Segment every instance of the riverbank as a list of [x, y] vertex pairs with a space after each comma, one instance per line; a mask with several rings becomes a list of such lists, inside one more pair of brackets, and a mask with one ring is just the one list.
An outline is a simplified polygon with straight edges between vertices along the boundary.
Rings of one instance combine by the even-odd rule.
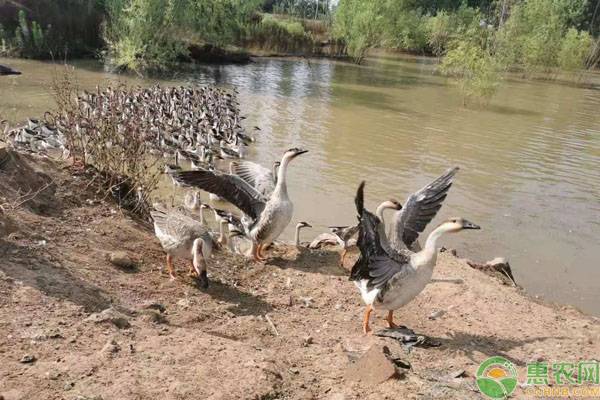
[[[516, 364], [520, 382], [525, 381], [526, 363], [534, 360], [574, 362], [595, 358], [599, 351], [600, 322], [595, 319], [566, 306], [561, 308], [536, 302], [518, 290], [469, 267], [464, 260], [442, 252], [433, 278], [449, 281], [431, 283], [417, 299], [396, 313], [397, 321], [440, 342], [440, 347], [414, 348], [409, 354], [395, 340], [361, 335], [362, 305], [354, 285], [347, 280], [347, 270], [336, 266], [337, 254], [329, 251], [309, 252], [279, 245], [272, 260], [264, 265], [217, 253], [209, 265], [210, 289], [201, 292], [185, 275], [187, 267], [178, 263], [179, 280], [171, 281], [159, 272], [165, 258], [149, 227], [120, 213], [110, 199], [101, 199], [86, 177], [65, 165], [33, 156], [9, 154], [0, 174], [2, 212], [0, 216], [0, 375], [0, 394], [7, 400], [39, 398], [133, 399], [150, 398], [346, 399], [413, 398], [477, 398], [474, 376], [480, 362], [493, 355], [502, 355]], [[359, 383], [356, 378], [370, 379], [353, 372], [351, 365], [369, 349], [387, 346], [393, 355], [413, 366], [382, 383]], [[109, 262], [110, 253], [125, 250], [134, 264], [124, 269]], [[372, 321], [375, 329], [383, 328], [380, 314]], [[523, 397], [522, 387], [517, 389], [516, 398]]]

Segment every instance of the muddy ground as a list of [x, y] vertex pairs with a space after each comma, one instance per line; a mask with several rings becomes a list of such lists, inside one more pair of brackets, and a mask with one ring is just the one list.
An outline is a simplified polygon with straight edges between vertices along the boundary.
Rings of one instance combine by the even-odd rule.
[[[597, 358], [600, 351], [600, 324], [596, 318], [586, 316], [571, 308], [540, 304], [513, 287], [469, 267], [464, 260], [445, 253], [440, 255], [433, 282], [413, 302], [395, 313], [398, 322], [439, 342], [440, 347], [406, 349], [394, 340], [361, 334], [363, 305], [346, 269], [337, 266], [337, 252], [299, 250], [291, 246], [278, 246], [271, 261], [263, 265], [222, 253], [216, 254], [209, 264], [210, 287], [203, 292], [186, 276], [187, 265], [180, 261], [176, 282], [159, 272], [165, 258], [148, 224], [133, 221], [116, 208], [111, 199], [101, 198], [86, 175], [79, 175], [64, 165], [35, 157], [12, 154], [0, 170], [0, 379], [0, 396], [6, 400], [53, 399], [123, 400], [134, 399], [460, 399], [483, 398], [476, 389], [474, 376], [479, 363], [490, 356], [501, 355], [516, 363], [522, 383], [525, 379], [527, 361], [573, 361]], [[411, 365], [410, 370], [399, 367], [397, 375], [379, 384], [376, 367], [369, 378], [351, 367], [371, 347], [377, 350], [387, 345], [393, 357]], [[110, 252], [126, 251], [137, 265], [131, 268], [118, 268], [109, 261]], [[381, 314], [371, 320], [376, 330], [384, 327]], [[440, 310], [446, 311], [433, 320], [429, 317]], [[522, 386], [513, 396], [523, 398]]]

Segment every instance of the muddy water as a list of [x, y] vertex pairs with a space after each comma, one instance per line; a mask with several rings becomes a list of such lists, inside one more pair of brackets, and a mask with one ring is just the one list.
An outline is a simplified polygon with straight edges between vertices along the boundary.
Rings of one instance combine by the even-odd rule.
[[[257, 125], [262, 129], [248, 158], [269, 165], [288, 148], [301, 145], [311, 151], [293, 162], [290, 172], [290, 193], [296, 205], [295, 220], [306, 220], [316, 227], [304, 232], [303, 239], [309, 240], [332, 224], [354, 223], [353, 197], [359, 180], [367, 180], [367, 197], [370, 207], [389, 196], [402, 200], [450, 166], [459, 165], [461, 170], [436, 223], [449, 216], [463, 216], [481, 225], [483, 231], [462, 233], [444, 239], [444, 244], [473, 259], [484, 261], [501, 255], [510, 259], [517, 281], [530, 292], [561, 303], [573, 304], [585, 311], [600, 314], [600, 240], [600, 90], [580, 88], [548, 82], [507, 81], [488, 107], [464, 107], [456, 89], [444, 79], [433, 74], [434, 68], [427, 59], [373, 60], [361, 67], [327, 61], [281, 60], [272, 59], [245, 66], [203, 67], [163, 83], [209, 83], [238, 87], [243, 110], [248, 116], [248, 128]], [[0, 59], [25, 73], [20, 77], [1, 77], [0, 82], [0, 115], [14, 121], [41, 114], [53, 104], [48, 89], [55, 67], [37, 62]], [[95, 63], [76, 63], [76, 74], [82, 87], [121, 81], [146, 85], [155, 81], [107, 74]], [[293, 235], [291, 227], [284, 236], [291, 240]]]

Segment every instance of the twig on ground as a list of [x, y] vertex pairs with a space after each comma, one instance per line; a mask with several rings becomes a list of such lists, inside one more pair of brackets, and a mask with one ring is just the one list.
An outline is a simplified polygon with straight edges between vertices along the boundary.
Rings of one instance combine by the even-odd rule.
[[279, 335], [278, 331], [276, 327], [268, 315], [269, 314], [265, 314], [265, 318], [267, 321], [275, 336], [279, 336]]

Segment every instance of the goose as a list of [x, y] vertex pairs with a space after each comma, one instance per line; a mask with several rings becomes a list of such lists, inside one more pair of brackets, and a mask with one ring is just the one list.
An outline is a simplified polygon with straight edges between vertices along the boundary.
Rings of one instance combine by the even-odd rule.
[[159, 204], [154, 204], [154, 210], [150, 212], [154, 222], [155, 233], [167, 255], [166, 260], [167, 269], [172, 280], [176, 279], [173, 264], [173, 258], [178, 257], [190, 260], [190, 275], [195, 270], [199, 285], [203, 288], [207, 288], [209, 284], [207, 274], [207, 261], [210, 257], [212, 253], [214, 242], [209, 230], [194, 219], [182, 213], [172, 209], [168, 210]]
[[21, 72], [17, 71], [10, 67], [4, 65], [0, 65], [0, 75], [21, 75]]
[[257, 261], [266, 261], [261, 251], [276, 239], [283, 231], [291, 220], [293, 213], [293, 204], [289, 198], [287, 190], [286, 174], [290, 161], [308, 151], [293, 147], [284, 153], [277, 175], [277, 182], [273, 191], [269, 196], [264, 196], [253, 187], [237, 175], [205, 170], [176, 172], [172, 176], [183, 184], [196, 187], [218, 195], [239, 208], [246, 215], [242, 218], [244, 234], [252, 240], [252, 258]]
[[360, 256], [352, 268], [350, 278], [358, 288], [367, 307], [365, 311], [363, 322], [363, 331], [366, 335], [371, 331], [369, 324], [369, 318], [373, 309], [388, 310], [386, 319], [388, 326], [392, 328], [397, 326], [393, 321], [393, 311], [410, 302], [422, 291], [430, 280], [437, 260], [438, 241], [443, 234], [469, 229], [480, 229], [479, 226], [462, 218], [451, 218], [444, 222], [430, 233], [422, 250], [415, 252], [408, 249], [399, 252], [393, 249], [385, 236], [383, 223], [379, 218], [364, 208], [364, 187], [364, 180], [359, 186], [355, 200], [356, 209], [359, 215], [359, 235], [357, 244], [360, 250]]
[[[330, 226], [331, 233], [325, 233], [317, 236], [309, 246], [309, 248], [319, 248], [325, 244], [338, 244], [342, 247], [342, 251], [340, 254], [339, 266], [343, 267], [348, 250], [350, 248], [356, 245], [356, 240], [354, 237], [358, 232], [359, 228], [358, 224], [351, 226]], [[395, 200], [391, 199], [380, 203], [376, 210], [376, 215], [383, 221], [383, 214], [386, 209], [400, 210], [403, 206]]]
[[[421, 250], [421, 247], [417, 241], [419, 234], [422, 233], [431, 220], [435, 217], [447, 195], [448, 191], [452, 185], [454, 176], [458, 172], [459, 168], [455, 167], [447, 170], [446, 172], [418, 191], [410, 195], [402, 207], [394, 213], [388, 234], [390, 244], [395, 250], [409, 249], [415, 251]], [[377, 214], [381, 221], [383, 221], [382, 215]]]
[[185, 194], [184, 201], [184, 207], [195, 215], [198, 215], [200, 224], [205, 225], [204, 210], [209, 209], [210, 206], [201, 202], [200, 195], [200, 191], [195, 191], [193, 192], [189, 192]]
[[307, 227], [311, 227], [313, 226], [304, 221], [300, 221], [302, 222], [297, 223], [295, 230], [294, 243], [296, 247], [300, 247], [301, 246], [300, 237], [300, 230], [303, 228]]

